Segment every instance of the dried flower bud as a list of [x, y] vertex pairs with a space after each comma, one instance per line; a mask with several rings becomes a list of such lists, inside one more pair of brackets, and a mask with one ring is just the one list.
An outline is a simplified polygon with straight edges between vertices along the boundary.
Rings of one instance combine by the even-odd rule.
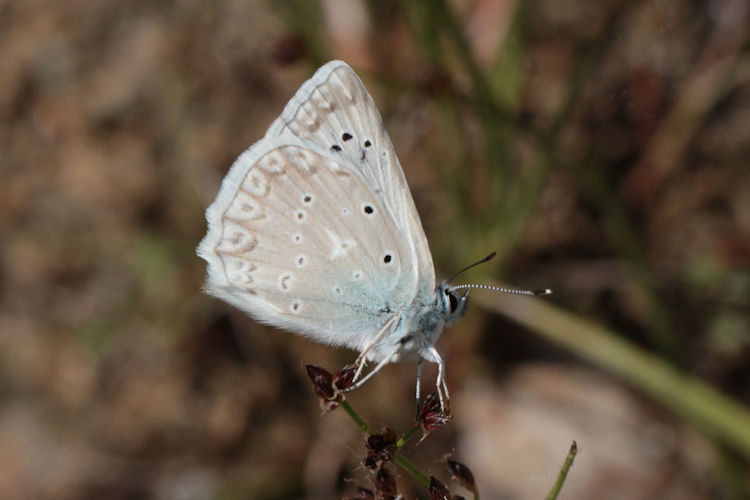
[[450, 459], [450, 455], [445, 455], [444, 460], [448, 468], [453, 479], [459, 483], [463, 487], [467, 489], [477, 496], [478, 493], [473, 475], [469, 468], [467, 466], [460, 462]]
[[318, 366], [309, 364], [304, 364], [308, 377], [312, 383], [314, 392], [321, 400], [321, 406], [324, 411], [330, 411], [338, 407], [338, 401], [341, 396], [338, 394], [333, 385], [333, 376], [326, 370]]
[[383, 426], [380, 434], [373, 434], [366, 437], [366, 447], [370, 450], [376, 452], [380, 452], [396, 443], [397, 437], [394, 431], [386, 426]]
[[417, 419], [418, 424], [423, 428], [424, 434], [422, 440], [430, 432], [438, 429], [444, 426], [452, 419], [448, 412], [442, 412], [438, 393], [431, 393], [420, 403]]
[[448, 415], [450, 414], [450, 409], [447, 402], [445, 407], [443, 407], [439, 394], [434, 392], [427, 395], [419, 404], [417, 414], [417, 422], [419, 420], [429, 413], [442, 413]]
[[376, 498], [375, 494], [372, 490], [362, 487], [358, 487], [357, 490], [357, 500], [376, 500]]
[[342, 391], [350, 387], [352, 384], [357, 371], [356, 365], [347, 365], [342, 368], [334, 375], [333, 380], [333, 385], [336, 390]]
[[382, 464], [392, 462], [395, 454], [395, 445], [397, 437], [393, 430], [385, 426], [383, 426], [380, 434], [373, 434], [365, 438], [365, 445], [368, 451], [367, 455], [362, 464], [367, 468], [372, 469], [378, 468]]
[[440, 402], [439, 395], [435, 392], [428, 394], [425, 398], [420, 401], [418, 410], [417, 415], [417, 419], [421, 420], [422, 417], [428, 413], [433, 412], [440, 411]]
[[321, 367], [310, 364], [304, 364], [308, 376], [313, 385], [313, 390], [317, 396], [326, 399], [332, 398], [334, 394], [332, 383], [333, 377], [328, 371]]
[[439, 412], [433, 412], [428, 414], [420, 421], [420, 425], [424, 431], [429, 432], [439, 429], [446, 425], [450, 421], [452, 417], [447, 414]]
[[374, 434], [365, 437], [365, 443], [366, 447], [370, 452], [379, 453], [387, 447], [387, 444], [381, 434]]
[[368, 469], [372, 470], [376, 470], [381, 462], [377, 454], [371, 454], [367, 453], [369, 454], [363, 459], [363, 466]]
[[395, 478], [391, 472], [385, 467], [378, 468], [375, 478], [376, 494], [378, 498], [387, 499], [394, 499], [398, 494], [396, 482]]
[[385, 443], [389, 445], [396, 443], [398, 438], [395, 431], [384, 425], [383, 425], [381, 429], [381, 435]]
[[446, 485], [439, 480], [432, 476], [430, 476], [429, 495], [430, 500], [451, 500], [451, 495]]
[[334, 410], [339, 407], [339, 402], [335, 400], [321, 399], [320, 402], [320, 406], [323, 411], [323, 413], [326, 413]]

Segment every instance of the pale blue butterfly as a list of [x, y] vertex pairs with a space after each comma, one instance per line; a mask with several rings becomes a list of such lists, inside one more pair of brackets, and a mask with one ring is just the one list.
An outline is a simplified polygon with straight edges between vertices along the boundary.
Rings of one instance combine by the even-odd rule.
[[[458, 296], [455, 288], [444, 282], [436, 286], [434, 268], [425, 234], [397, 157], [374, 102], [355, 72], [345, 62], [331, 61], [319, 69], [311, 79], [304, 83], [263, 137], [235, 160], [214, 202], [207, 208], [208, 232], [198, 247], [198, 254], [209, 263], [205, 291], [250, 314], [257, 321], [299, 333], [326, 344], [349, 347], [360, 352], [354, 389], [388, 363], [411, 357], [438, 363], [437, 391], [443, 408], [448, 397], [444, 360], [434, 345], [445, 327], [465, 315], [469, 295]], [[360, 377], [366, 359], [379, 363], [366, 376]], [[541, 293], [505, 290], [525, 294]]]

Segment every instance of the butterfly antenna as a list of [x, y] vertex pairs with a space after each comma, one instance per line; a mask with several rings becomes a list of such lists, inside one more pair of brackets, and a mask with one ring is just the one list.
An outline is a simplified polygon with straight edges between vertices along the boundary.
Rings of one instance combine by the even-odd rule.
[[450, 288], [450, 291], [467, 288], [477, 288], [491, 290], [499, 292], [513, 294], [517, 295], [536, 296], [550, 295], [554, 292], [548, 288], [536, 290], [523, 290], [497, 287], [488, 285], [472, 284], [464, 284], [462, 285], [458, 285]]
[[[548, 288], [536, 290], [523, 290], [497, 287], [489, 285], [471, 284], [463, 284], [449, 288], [452, 291], [459, 289], [477, 288], [491, 290], [503, 293], [508, 293], [517, 295], [536, 296], [550, 295], [554, 292]], [[492, 253], [480, 260], [456, 272], [448, 281], [449, 283], [462, 273], [480, 264], [486, 263], [491, 260], [496, 256], [496, 252], [492, 252]]]
[[487, 262], [491, 260], [496, 256], [496, 252], [492, 252], [491, 254], [480, 260], [470, 265], [463, 268], [455, 273], [448, 281], [449, 284], [452, 281], [458, 276], [464, 272], [476, 266]]

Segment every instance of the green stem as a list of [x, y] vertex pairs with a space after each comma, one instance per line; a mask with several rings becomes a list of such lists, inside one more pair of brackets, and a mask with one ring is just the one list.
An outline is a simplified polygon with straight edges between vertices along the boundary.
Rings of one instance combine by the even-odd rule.
[[565, 481], [569, 470], [573, 464], [573, 462], [578, 451], [577, 443], [574, 440], [569, 451], [557, 477], [557, 478], [546, 498], [546, 500], [556, 500]]
[[370, 435], [372, 433], [367, 425], [364, 421], [355, 411], [349, 404], [346, 400], [341, 401], [340, 405], [346, 412], [355, 423], [366, 435]]
[[733, 400], [699, 379], [680, 372], [672, 366], [600, 325], [552, 305], [548, 301], [499, 295], [477, 294], [473, 299], [486, 307], [536, 332], [546, 339], [567, 349], [623, 379], [731, 449], [746, 458], [750, 458], [750, 411], [739, 402]]
[[396, 448], [400, 448], [420, 430], [420, 426], [416, 426], [410, 430], [403, 435], [396, 443]]
[[394, 458], [395, 462], [404, 470], [411, 475], [425, 487], [429, 488], [430, 482], [429, 477], [422, 472], [408, 459], [401, 454], [397, 453]]

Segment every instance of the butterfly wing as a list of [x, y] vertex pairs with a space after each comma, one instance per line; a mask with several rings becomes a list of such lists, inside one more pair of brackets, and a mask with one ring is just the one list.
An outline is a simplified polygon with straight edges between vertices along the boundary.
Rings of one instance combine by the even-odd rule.
[[380, 328], [412, 299], [412, 251], [381, 197], [377, 195], [363, 175], [314, 146], [291, 137], [262, 139], [238, 158], [223, 181], [219, 194], [207, 211], [209, 230], [197, 253], [208, 262], [207, 291], [246, 312], [259, 321], [307, 335], [319, 341], [361, 350]]
[[400, 163], [372, 98], [352, 68], [342, 61], [331, 61], [319, 69], [311, 79], [304, 83], [287, 105], [278, 119], [271, 125], [266, 134], [266, 138], [298, 138], [306, 144], [313, 144], [346, 167], [358, 172], [388, 211], [401, 237], [408, 247], [411, 265], [403, 271], [413, 273], [414, 290], [412, 296], [431, 300], [435, 287], [435, 275], [429, 247]]

